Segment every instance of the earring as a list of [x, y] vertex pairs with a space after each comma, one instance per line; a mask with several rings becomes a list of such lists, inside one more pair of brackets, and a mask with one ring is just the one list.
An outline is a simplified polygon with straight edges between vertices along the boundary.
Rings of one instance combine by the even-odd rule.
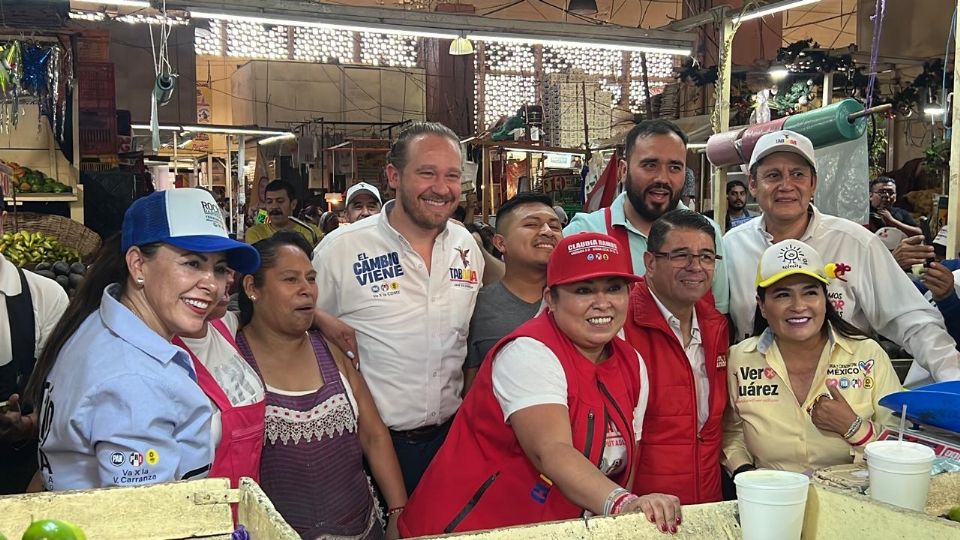
[[256, 296], [252, 295], [249, 296], [249, 297], [252, 302], [256, 302]]
[[137, 277], [136, 280], [137, 285], [139, 288], [143, 288], [144, 286], [144, 278], [142, 277]]

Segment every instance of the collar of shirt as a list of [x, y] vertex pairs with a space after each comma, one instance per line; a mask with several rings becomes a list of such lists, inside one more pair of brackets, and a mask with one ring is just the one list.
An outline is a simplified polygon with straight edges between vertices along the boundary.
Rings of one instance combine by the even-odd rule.
[[[807, 227], [799, 241], [808, 242], [814, 235], [820, 224], [822, 215], [818, 209], [811, 203], [807, 213], [809, 219]], [[753, 220], [747, 223], [754, 224], [763, 236], [772, 245], [774, 236], [767, 231], [765, 219], [765, 214], [761, 213], [760, 218]]]
[[14, 296], [19, 295], [22, 291], [20, 278], [15, 265], [7, 260], [1, 253], [0, 255], [0, 293], [7, 296]]
[[650, 291], [660, 312], [669, 325], [684, 348], [701, 344], [701, 334], [695, 308], [692, 313], [691, 338], [690, 344], [684, 344], [682, 336], [681, 322], [659, 299], [652, 289]]
[[148, 326], [119, 300], [120, 286], [116, 283], [108, 286], [104, 291], [99, 310], [100, 316], [105, 327], [109, 329], [120, 338], [161, 364], [166, 364], [173, 361], [187, 370], [191, 378], [196, 378], [191, 359], [185, 351], [165, 340]]
[[[396, 245], [401, 248], [412, 249], [412, 247], [408, 240], [390, 224], [389, 217], [395, 207], [396, 199], [393, 199], [384, 204], [380, 213], [375, 216], [371, 216], [365, 219], [378, 219], [377, 225], [382, 233], [384, 238], [390, 239], [391, 242], [396, 241]], [[449, 223], [438, 236], [434, 244], [434, 250], [438, 245], [442, 248], [446, 247], [446, 242], [449, 237]]]
[[[627, 230], [646, 238], [646, 234], [641, 232], [631, 223], [627, 219], [625, 213], [625, 205], [627, 202], [627, 193], [624, 191], [618, 195], [611, 205], [611, 225], [617, 225], [624, 226]], [[689, 209], [680, 201], [677, 205], [676, 209]]]

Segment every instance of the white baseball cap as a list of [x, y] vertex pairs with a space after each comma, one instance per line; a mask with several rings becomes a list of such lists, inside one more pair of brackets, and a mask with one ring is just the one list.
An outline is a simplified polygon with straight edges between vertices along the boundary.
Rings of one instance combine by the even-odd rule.
[[346, 195], [345, 205], [348, 206], [354, 197], [359, 194], [365, 192], [371, 195], [382, 205], [382, 201], [378, 189], [374, 186], [368, 183], [360, 182], [355, 184], [348, 189]]
[[756, 286], [766, 288], [791, 275], [800, 274], [809, 276], [829, 285], [824, 263], [819, 253], [810, 246], [798, 240], [788, 239], [773, 245], [766, 249], [761, 258], [757, 271]]
[[748, 170], [752, 169], [760, 160], [771, 154], [778, 152], [789, 152], [797, 154], [804, 158], [815, 171], [816, 163], [813, 144], [808, 138], [798, 133], [787, 130], [783, 130], [763, 135], [756, 143], [748, 166]]

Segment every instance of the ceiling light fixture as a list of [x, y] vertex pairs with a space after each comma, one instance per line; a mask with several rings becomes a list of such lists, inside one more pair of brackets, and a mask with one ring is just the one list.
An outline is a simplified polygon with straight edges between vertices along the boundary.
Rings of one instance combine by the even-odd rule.
[[483, 34], [471, 34], [466, 37], [473, 40], [553, 46], [575, 48], [595, 48], [611, 50], [642, 52], [656, 54], [664, 54], [686, 56], [690, 54], [690, 48], [667, 47], [651, 45], [606, 42], [600, 41], [571, 41], [530, 36]]
[[238, 15], [197, 11], [190, 11], [191, 18], [240, 22], [265, 25], [304, 27], [360, 32], [368, 32], [445, 39], [455, 39], [459, 36], [454, 33], [446, 33], [427, 28], [385, 26], [365, 24], [361, 26], [332, 22], [322, 22], [302, 20], [266, 18], [257, 16]]
[[451, 41], [448, 54], [456, 56], [461, 56], [474, 54], [475, 50], [472, 42], [464, 36], [461, 36]]
[[290, 140], [293, 140], [297, 137], [292, 133], [285, 133], [285, 134], [268, 137], [264, 139], [258, 141], [258, 145], [270, 145], [278, 142], [282, 142]]
[[821, 0], [786, 0], [762, 6], [750, 12], [738, 17], [733, 18], [734, 23], [740, 23], [796, 8], [801, 6], [813, 4]]
[[150, 8], [151, 6], [150, 1], [136, 0], [73, 0], [79, 3], [94, 4], [140, 8]]
[[778, 62], [771, 64], [768, 73], [770, 77], [773, 81], [779, 81], [785, 79], [789, 75], [789, 71], [785, 65], [781, 63]]

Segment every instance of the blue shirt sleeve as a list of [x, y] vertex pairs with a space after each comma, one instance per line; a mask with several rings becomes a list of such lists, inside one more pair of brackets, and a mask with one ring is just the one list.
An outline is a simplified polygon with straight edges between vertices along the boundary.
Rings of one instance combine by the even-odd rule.
[[936, 302], [936, 306], [943, 317], [946, 328], [949, 334], [955, 341], [957, 350], [960, 350], [960, 298], [955, 291], [945, 298]]
[[210, 412], [185, 410], [182, 400], [171, 393], [162, 381], [148, 377], [127, 374], [106, 380], [90, 391], [84, 401], [90, 441], [95, 453], [100, 486], [135, 486], [204, 476], [210, 465], [211, 449]]

